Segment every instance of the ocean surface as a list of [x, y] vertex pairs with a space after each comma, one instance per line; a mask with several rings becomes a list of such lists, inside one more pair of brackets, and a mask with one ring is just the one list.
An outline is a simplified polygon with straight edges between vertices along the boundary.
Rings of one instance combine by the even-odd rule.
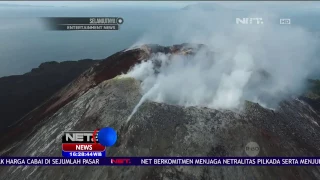
[[[58, 61], [77, 60], [89, 58], [94, 59], [106, 58], [116, 52], [128, 48], [137, 43], [156, 43], [164, 45], [169, 45], [178, 43], [182, 43], [190, 39], [190, 32], [199, 31], [204, 23], [212, 23], [213, 25], [219, 20], [219, 12], [210, 15], [215, 16], [215, 18], [210, 17], [206, 12], [202, 14], [204, 18], [200, 18], [191, 13], [187, 13], [181, 9], [167, 8], [155, 8], [151, 9], [143, 8], [80, 8], [58, 7], [0, 7], [0, 69], [0, 77], [4, 76], [22, 74], [28, 72], [33, 68], [38, 67], [40, 63], [48, 61]], [[124, 22], [118, 31], [51, 31], [45, 30], [43, 23], [37, 18], [42, 17], [109, 17], [115, 16], [124, 18]], [[318, 21], [320, 13], [291, 15], [292, 21], [293, 22], [317, 32], [320, 27]], [[214, 26], [206, 31], [211, 33], [215, 30]], [[234, 24], [233, 17], [230, 16], [228, 20]], [[182, 23], [176, 23], [178, 18]]]

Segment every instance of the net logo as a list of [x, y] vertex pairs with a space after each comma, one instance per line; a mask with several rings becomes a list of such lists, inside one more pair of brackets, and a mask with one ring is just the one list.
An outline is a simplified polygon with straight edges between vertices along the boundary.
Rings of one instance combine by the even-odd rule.
[[130, 159], [111, 159], [111, 164], [117, 164], [122, 165], [127, 164], [131, 164], [131, 163]]
[[93, 152], [97, 151], [102, 152], [100, 151], [105, 151], [105, 146], [101, 145], [98, 140], [98, 137], [97, 132], [93, 131], [67, 131], [69, 132], [64, 132], [64, 133], [62, 137], [62, 150], [67, 152], [82, 151], [93, 151]]
[[[97, 129], [93, 131], [69, 131], [63, 132], [62, 139], [62, 155], [65, 157], [71, 157], [78, 156], [76, 157], [82, 156], [80, 157], [87, 156], [105, 156], [106, 152], [106, 147], [109, 147], [114, 145], [117, 139], [117, 136], [116, 131], [109, 127], [105, 127], [107, 128]], [[97, 153], [91, 153], [93, 152], [99, 152]]]
[[291, 19], [280, 19], [280, 24], [291, 24]]
[[91, 131], [86, 132], [82, 131], [72, 131], [70, 132], [64, 132], [63, 141], [68, 142], [87, 142], [94, 143], [94, 139], [95, 137], [95, 141], [98, 142], [98, 138], [97, 134], [94, 136], [93, 137], [94, 132], [89, 132]]
[[246, 25], [253, 24], [259, 24], [257, 25], [262, 24], [265, 22], [263, 22], [263, 18], [236, 18], [236, 24], [242, 24]]

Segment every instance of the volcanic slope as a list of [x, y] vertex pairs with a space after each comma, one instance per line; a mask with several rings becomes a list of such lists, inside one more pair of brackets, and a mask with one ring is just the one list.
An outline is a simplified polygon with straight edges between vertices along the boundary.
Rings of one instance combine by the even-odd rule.
[[[281, 102], [278, 110], [274, 111], [261, 107], [258, 103], [246, 102], [244, 110], [240, 113], [226, 110], [218, 110], [196, 107], [183, 107], [147, 101], [143, 103], [137, 112], [128, 123], [126, 121], [132, 110], [141, 98], [140, 87], [140, 82], [131, 78], [124, 78], [119, 76], [100, 81], [76, 96], [51, 115], [46, 118], [23, 139], [16, 142], [13, 146], [5, 147], [4, 152], [11, 156], [61, 156], [61, 139], [62, 131], [73, 130], [93, 130], [99, 127], [111, 126], [117, 130], [119, 136], [116, 146], [107, 149], [108, 156], [237, 156], [248, 156], [244, 150], [247, 143], [252, 142], [258, 143], [261, 149], [258, 156], [320, 156], [319, 111], [311, 106], [303, 100], [298, 98]], [[85, 167], [75, 166], [53, 167], [22, 166], [18, 167], [2, 167], [0, 173], [1, 179], [13, 180], [26, 179], [47, 179], [51, 180], [64, 179], [154, 179], [255, 179], [320, 179], [320, 169], [316, 166], [284, 167], [240, 166], [211, 167], [207, 166], [187, 167], [171, 166], [155, 167]], [[59, 93], [68, 92], [79, 81], [75, 81]], [[87, 71], [88, 78], [94, 68]], [[132, 50], [121, 53], [132, 53]]]

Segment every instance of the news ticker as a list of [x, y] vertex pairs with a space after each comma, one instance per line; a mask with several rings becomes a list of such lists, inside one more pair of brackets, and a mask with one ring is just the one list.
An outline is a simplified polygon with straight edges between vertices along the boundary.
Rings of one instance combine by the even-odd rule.
[[63, 31], [76, 30], [119, 30], [120, 25], [124, 23], [124, 22], [123, 18], [119, 17], [45, 17], [47, 18], [42, 18], [47, 26], [48, 30], [59, 30]]
[[106, 157], [106, 146], [109, 147], [115, 144], [117, 137], [116, 131], [109, 127], [105, 127], [107, 128], [97, 129], [93, 131], [67, 131], [63, 132], [62, 139], [62, 156], [64, 157], [71, 158], [79, 158], [83, 157], [88, 158], [97, 158]]
[[94, 159], [90, 158], [73, 158], [51, 157], [0, 157], [0, 165], [5, 166], [19, 166], [23, 165], [30, 166], [34, 165], [39, 166], [65, 166], [76, 165], [85, 166], [89, 165], [104, 166], [307, 166], [309, 165], [316, 166], [320, 165], [320, 157], [120, 157], [98, 158]]

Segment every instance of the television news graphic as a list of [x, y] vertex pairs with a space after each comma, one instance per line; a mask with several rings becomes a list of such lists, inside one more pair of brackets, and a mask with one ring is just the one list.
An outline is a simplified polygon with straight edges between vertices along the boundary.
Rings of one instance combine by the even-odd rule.
[[47, 18], [43, 18], [43, 19], [49, 30], [61, 30], [63, 31], [76, 30], [119, 30], [120, 25], [124, 23], [124, 22], [123, 18], [119, 17], [45, 17]]
[[117, 138], [117, 134], [115, 130], [114, 129], [110, 127], [108, 127], [100, 129], [98, 133], [98, 137], [100, 141], [99, 140], [100, 144], [101, 144], [105, 146], [109, 147], [113, 146], [116, 142]]
[[90, 165], [111, 166], [320, 166], [320, 157], [115, 157], [93, 158], [74, 158], [52, 157], [0, 157], [0, 166], [68, 166], [73, 165], [86, 166]]
[[106, 155], [106, 147], [99, 143], [98, 136], [97, 132], [99, 131], [97, 130], [93, 131], [67, 131], [63, 133], [62, 140], [62, 155], [65, 157], [105, 157]]
[[91, 157], [95, 158], [100, 157], [105, 157], [106, 155], [106, 146], [110, 147], [114, 145], [117, 139], [117, 134], [115, 130], [110, 127], [106, 127], [101, 129], [97, 129], [94, 131], [67, 131], [63, 133], [62, 140], [62, 156], [65, 157], [87, 157], [85, 158]]

